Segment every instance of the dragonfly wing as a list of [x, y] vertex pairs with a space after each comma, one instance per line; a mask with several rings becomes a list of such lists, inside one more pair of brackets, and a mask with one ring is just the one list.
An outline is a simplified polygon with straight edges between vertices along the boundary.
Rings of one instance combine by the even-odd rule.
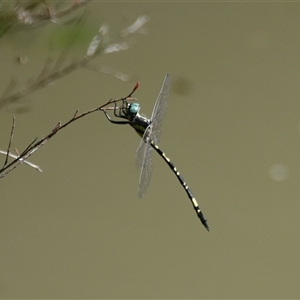
[[157, 98], [151, 117], [152, 125], [153, 129], [152, 131], [153, 133], [151, 137], [154, 143], [159, 144], [161, 132], [160, 129], [162, 122], [163, 117], [164, 117], [167, 105], [167, 100], [169, 96], [169, 92], [170, 88], [171, 78], [170, 74], [166, 74], [161, 90]]
[[151, 124], [146, 130], [143, 137], [137, 150], [136, 157], [136, 162], [137, 166], [140, 170], [139, 186], [139, 190], [138, 194], [139, 198], [143, 197], [149, 185], [151, 177], [152, 171], [152, 166], [151, 149], [152, 149], [151, 145], [151, 141], [149, 138], [150, 133], [152, 128]]
[[170, 74], [166, 74], [161, 90], [155, 103], [151, 118], [151, 124], [146, 128], [139, 147], [137, 151], [137, 160], [136, 158], [137, 165], [140, 170], [139, 188], [139, 192], [138, 194], [140, 198], [144, 195], [149, 185], [151, 177], [152, 169], [151, 148], [151, 140], [156, 144], [160, 143], [159, 142], [161, 132], [160, 131], [160, 127], [166, 110], [168, 95], [169, 97], [170, 81], [171, 79]]

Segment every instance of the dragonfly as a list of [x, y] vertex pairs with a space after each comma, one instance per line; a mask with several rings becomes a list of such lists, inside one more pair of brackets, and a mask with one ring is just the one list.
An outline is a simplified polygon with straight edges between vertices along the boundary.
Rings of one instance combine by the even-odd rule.
[[123, 120], [113, 120], [108, 114], [105, 109], [103, 111], [106, 117], [111, 123], [120, 125], [129, 124], [137, 133], [141, 137], [141, 141], [136, 153], [136, 160], [137, 166], [140, 170], [139, 187], [138, 194], [139, 198], [143, 197], [149, 185], [152, 172], [152, 165], [151, 150], [154, 149], [165, 161], [176, 176], [191, 202], [196, 213], [202, 224], [208, 231], [210, 230], [207, 221], [196, 200], [186, 182], [176, 167], [158, 145], [160, 141], [162, 121], [166, 111], [167, 101], [169, 94], [171, 79], [170, 74], [166, 74], [163, 84], [156, 101], [150, 119], [140, 114], [140, 106], [138, 102], [131, 103], [128, 97], [121, 99], [123, 105], [117, 106], [116, 102], [114, 108], [114, 116]]

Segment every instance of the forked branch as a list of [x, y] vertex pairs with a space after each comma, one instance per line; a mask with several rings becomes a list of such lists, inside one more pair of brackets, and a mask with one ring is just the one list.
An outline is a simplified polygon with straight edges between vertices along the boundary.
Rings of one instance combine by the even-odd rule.
[[[36, 138], [30, 143], [22, 153], [19, 153], [16, 149], [16, 155], [11, 153], [11, 148], [15, 126], [15, 120], [14, 116], [7, 150], [6, 152], [0, 150], [0, 154], [5, 154], [5, 159], [4, 163], [0, 171], [0, 178], [4, 177], [22, 163], [24, 163], [32, 167], [41, 172], [43, 170], [38, 166], [26, 160], [41, 147], [47, 143], [50, 139], [60, 131], [75, 121], [80, 119], [92, 113], [99, 111], [114, 110], [116, 103], [121, 102], [125, 99], [128, 101], [133, 101], [137, 99], [131, 97], [132, 95], [139, 86], [138, 82], [133, 89], [130, 94], [126, 97], [121, 98], [117, 99], [111, 99], [107, 102], [99, 107], [90, 110], [82, 113], [78, 114], [79, 110], [76, 110], [73, 116], [70, 120], [63, 124], [60, 122], [58, 122], [48, 135], [40, 139]], [[9, 157], [14, 159], [9, 163]], [[114, 106], [108, 106], [114, 103]]]

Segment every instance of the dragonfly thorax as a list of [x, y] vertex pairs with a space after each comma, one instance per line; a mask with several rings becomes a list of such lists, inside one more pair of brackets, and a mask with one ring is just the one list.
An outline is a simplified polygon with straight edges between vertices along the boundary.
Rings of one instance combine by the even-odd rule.
[[126, 117], [129, 121], [129, 123], [136, 131], [142, 137], [147, 127], [151, 124], [151, 120], [146, 117], [142, 116], [139, 114], [140, 106], [138, 103], [131, 103], [127, 106]]
[[150, 125], [151, 121], [151, 120], [146, 117], [139, 114], [140, 108], [141, 108], [139, 104], [137, 103], [132, 103], [128, 104], [127, 110], [125, 114], [127, 119], [130, 121], [131, 126], [136, 127], [141, 127], [144, 129], [145, 129]]

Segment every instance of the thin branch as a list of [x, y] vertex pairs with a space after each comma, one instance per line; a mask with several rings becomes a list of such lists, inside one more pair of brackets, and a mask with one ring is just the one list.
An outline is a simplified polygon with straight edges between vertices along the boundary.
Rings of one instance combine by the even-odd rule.
[[5, 161], [3, 165], [3, 169], [5, 167], [8, 161], [9, 154], [10, 150], [13, 137], [14, 130], [15, 128], [15, 118], [13, 115], [13, 120], [10, 136], [7, 150], [6, 155]]
[[[56, 11], [55, 4], [51, 6], [44, 1], [38, 2], [34, 1], [22, 7], [19, 2], [19, 8], [17, 4], [14, 10], [16, 15], [16, 22], [25, 24], [29, 28], [35, 27], [48, 24], [43, 21], [50, 21], [56, 24], [63, 24], [60, 22], [60, 18], [71, 14], [76, 10], [88, 4], [92, 0], [83, 0], [81, 1], [74, 1], [69, 7], [63, 8], [60, 10]], [[36, 8], [41, 6], [42, 3], [44, 8], [36, 13], [34, 11], [38, 9]], [[58, 1], [56, 4], [60, 4]]]
[[[11, 103], [15, 103], [21, 99], [49, 85], [73, 72], [78, 69], [83, 68], [91, 69], [91, 66], [88, 64], [99, 55], [109, 53], [121, 51], [128, 49], [128, 45], [126, 42], [116, 43], [106, 45], [105, 39], [102, 37], [107, 33], [101, 31], [102, 25], [99, 31], [98, 36], [101, 40], [101, 44], [99, 40], [94, 50], [91, 52], [91, 44], [88, 48], [88, 52], [87, 55], [78, 61], [74, 61], [68, 65], [62, 68], [60, 68], [65, 58], [65, 52], [62, 53], [59, 58], [54, 65], [51, 71], [50, 69], [50, 65], [48, 65], [48, 60], [46, 60], [47, 67], [45, 66], [42, 70], [40, 74], [34, 82], [30, 85], [14, 93], [9, 93], [12, 89], [7, 89], [0, 99], [0, 109]], [[81, 26], [83, 21], [83, 17], [78, 20], [77, 26]], [[114, 71], [114, 76], [124, 78], [123, 74], [118, 74]], [[47, 76], [42, 76], [45, 74]], [[108, 73], [107, 68], [106, 71]], [[90, 52], [93, 54], [88, 53]]]
[[37, 18], [42, 19], [46, 19], [53, 20], [53, 16], [56, 18], [54, 19], [60, 18], [64, 16], [68, 15], [79, 8], [84, 6], [88, 4], [91, 0], [85, 0], [80, 1], [74, 1], [73, 4], [68, 7], [67, 8], [57, 12], [51, 12], [51, 9], [46, 5], [47, 14], [41, 14], [34, 16]]
[[18, 155], [15, 155], [11, 153], [8, 154], [7, 152], [0, 150], [0, 154], [3, 154], [10, 157], [17, 159], [18, 159], [18, 157], [21, 162], [26, 164], [40, 172], [43, 172], [41, 168], [39, 166], [32, 163], [19, 157]]
[[7, 97], [2, 98], [0, 101], [0, 109], [7, 105], [7, 104], [16, 102], [21, 98], [25, 97], [30, 94], [48, 85], [72, 72], [77, 69], [81, 67], [83, 67], [90, 61], [85, 58], [83, 58], [83, 59], [55, 72], [47, 77], [39, 80], [35, 82], [31, 85]]
[[21, 163], [25, 163], [35, 168], [41, 172], [41, 168], [27, 161], [28, 158], [48, 141], [57, 133], [75, 121], [80, 119], [85, 116], [98, 111], [111, 110], [117, 109], [120, 107], [108, 106], [113, 103], [121, 102], [125, 99], [129, 101], [133, 101], [137, 99], [131, 97], [135, 90], [139, 87], [139, 83], [137, 82], [133, 89], [127, 97], [116, 99], [111, 99], [107, 102], [99, 107], [90, 110], [82, 113], [78, 115], [79, 110], [76, 110], [72, 118], [64, 124], [60, 122], [56, 124], [49, 134], [39, 140], [36, 138], [31, 142], [21, 154], [17, 155], [12, 154], [9, 152], [11, 147], [12, 135], [15, 125], [13, 121], [11, 137], [9, 143], [8, 152], [0, 151], [1, 154], [6, 154], [6, 158], [11, 157], [16, 159], [7, 164], [7, 158], [3, 166], [0, 170], [0, 178], [4, 177]]

